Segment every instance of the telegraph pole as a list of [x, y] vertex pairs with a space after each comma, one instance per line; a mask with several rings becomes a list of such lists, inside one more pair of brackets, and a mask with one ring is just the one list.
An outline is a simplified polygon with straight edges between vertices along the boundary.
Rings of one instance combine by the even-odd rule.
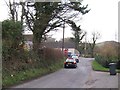
[[65, 18], [63, 21], [63, 36], [62, 47], [62, 53], [64, 50], [64, 39], [65, 27]]
[[87, 53], [86, 52], [86, 44], [87, 42], [86, 38], [86, 34], [85, 37], [85, 49], [84, 47], [85, 51], [85, 57]]

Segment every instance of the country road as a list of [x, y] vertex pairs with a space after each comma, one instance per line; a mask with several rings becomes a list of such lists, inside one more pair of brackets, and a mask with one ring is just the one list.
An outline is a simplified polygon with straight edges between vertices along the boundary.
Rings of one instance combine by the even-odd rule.
[[72, 68], [64, 69], [64, 68], [58, 71], [53, 73], [39, 78], [26, 83], [24, 83], [20, 85], [12, 87], [13, 88], [118, 88], [118, 74], [114, 76], [110, 76], [109, 73], [110, 72], [103, 72], [93, 71], [91, 66], [91, 62], [94, 60], [91, 58], [82, 58], [81, 56], [80, 61], [78, 64], [78, 67], [76, 69]]

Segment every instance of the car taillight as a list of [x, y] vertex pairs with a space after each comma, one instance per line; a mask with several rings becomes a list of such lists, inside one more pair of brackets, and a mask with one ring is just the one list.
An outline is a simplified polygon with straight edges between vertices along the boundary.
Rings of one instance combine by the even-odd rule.
[[76, 62], [73, 63], [76, 64]]
[[66, 62], [63, 63], [66, 64]]

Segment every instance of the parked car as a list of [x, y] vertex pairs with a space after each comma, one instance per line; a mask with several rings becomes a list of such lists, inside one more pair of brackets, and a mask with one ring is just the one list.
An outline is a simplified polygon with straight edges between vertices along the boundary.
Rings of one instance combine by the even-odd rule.
[[77, 68], [75, 67], [77, 67], [77, 63], [75, 59], [71, 58], [67, 58], [65, 62], [64, 63], [64, 68], [71, 67]]
[[77, 63], [79, 63], [79, 57], [76, 55], [72, 55], [72, 58], [76, 60]]

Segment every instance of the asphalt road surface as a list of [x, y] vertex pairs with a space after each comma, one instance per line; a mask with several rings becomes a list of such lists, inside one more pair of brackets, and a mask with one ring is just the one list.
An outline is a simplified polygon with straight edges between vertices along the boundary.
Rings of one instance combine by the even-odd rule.
[[13, 87], [11, 88], [118, 88], [118, 74], [116, 75], [111, 76], [109, 73], [110, 72], [103, 72], [93, 71], [91, 65], [91, 63], [93, 59], [91, 58], [82, 58], [81, 56], [80, 61], [78, 64], [78, 67], [76, 69], [72, 68], [64, 69], [64, 68], [58, 71], [53, 73], [39, 78], [26, 83], [24, 83], [20, 85]]

